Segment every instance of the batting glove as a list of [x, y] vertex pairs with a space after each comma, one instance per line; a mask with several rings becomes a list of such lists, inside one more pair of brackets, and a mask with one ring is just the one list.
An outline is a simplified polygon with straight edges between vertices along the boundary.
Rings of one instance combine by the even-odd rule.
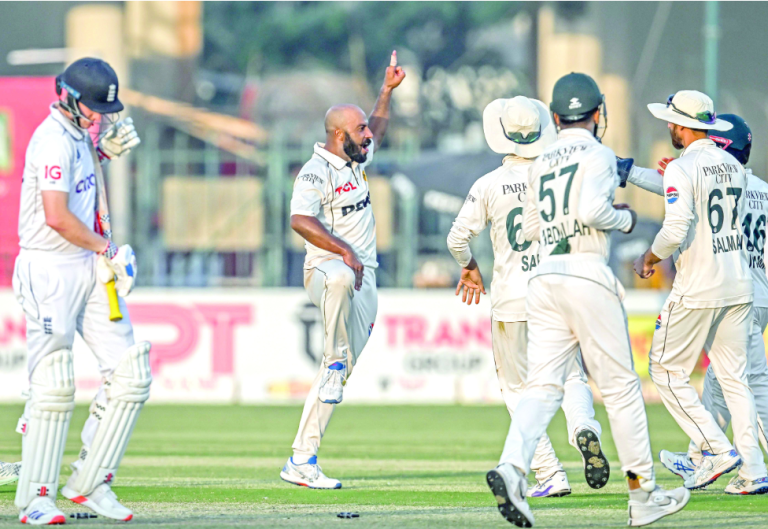
[[128, 153], [142, 142], [141, 141], [133, 123], [132, 118], [129, 117], [124, 120], [120, 121], [108, 130], [99, 142], [97, 150], [101, 161], [113, 160]]
[[130, 245], [122, 245], [111, 258], [108, 258], [106, 253], [102, 253], [97, 264], [97, 274], [98, 278], [102, 283], [106, 283], [114, 279], [117, 292], [122, 297], [128, 296], [134, 288], [137, 274], [137, 264], [135, 254]]

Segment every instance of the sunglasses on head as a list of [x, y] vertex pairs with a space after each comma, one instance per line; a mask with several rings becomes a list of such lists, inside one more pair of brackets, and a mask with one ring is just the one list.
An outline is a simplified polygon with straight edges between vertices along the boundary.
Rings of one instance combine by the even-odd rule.
[[506, 138], [515, 143], [520, 144], [530, 144], [536, 141], [540, 138], [541, 134], [541, 126], [539, 126], [539, 130], [535, 132], [528, 133], [525, 135], [520, 132], [507, 132], [504, 126], [501, 118], [499, 118], [500, 123], [504, 134]]
[[669, 96], [666, 104], [667, 108], [672, 107], [673, 111], [677, 113], [685, 116], [705, 124], [711, 125], [716, 123], [717, 119], [716, 113], [707, 111], [697, 113], [695, 116], [687, 113], [679, 109], [674, 105], [673, 100], [675, 93]]

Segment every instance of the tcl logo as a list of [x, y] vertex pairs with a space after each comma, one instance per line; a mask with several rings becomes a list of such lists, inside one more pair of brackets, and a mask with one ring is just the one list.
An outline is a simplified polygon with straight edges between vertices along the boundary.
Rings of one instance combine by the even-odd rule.
[[54, 180], [60, 180], [62, 175], [61, 174], [61, 170], [60, 166], [45, 166], [45, 179], [48, 179], [49, 177]]
[[345, 206], [342, 207], [342, 216], [345, 216], [355, 211], [361, 211], [368, 206], [371, 202], [370, 198], [370, 194], [368, 193], [365, 199], [358, 202], [355, 205]]
[[335, 191], [337, 195], [341, 195], [343, 193], [349, 192], [349, 191], [358, 189], [358, 188], [351, 183], [352, 182], [348, 182], [342, 186], [336, 188]]

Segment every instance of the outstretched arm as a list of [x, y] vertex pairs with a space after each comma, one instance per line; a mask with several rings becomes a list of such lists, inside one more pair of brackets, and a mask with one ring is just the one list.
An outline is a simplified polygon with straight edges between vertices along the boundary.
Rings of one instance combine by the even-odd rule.
[[390, 66], [386, 69], [385, 78], [372, 112], [369, 117], [369, 126], [374, 136], [374, 142], [377, 148], [380, 146], [386, 132], [389, 120], [390, 112], [390, 104], [392, 91], [401, 84], [406, 75], [402, 67], [397, 66], [397, 55], [395, 50], [391, 56]]

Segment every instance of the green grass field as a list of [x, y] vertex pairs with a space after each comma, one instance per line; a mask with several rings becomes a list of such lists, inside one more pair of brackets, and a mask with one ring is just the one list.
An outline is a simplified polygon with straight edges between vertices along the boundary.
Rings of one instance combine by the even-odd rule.
[[[338, 407], [323, 443], [319, 459], [326, 473], [343, 481], [343, 489], [330, 491], [310, 490], [282, 482], [277, 474], [289, 454], [301, 410], [297, 407], [148, 406], [141, 416], [114, 488], [124, 503], [135, 511], [134, 526], [215, 527], [238, 525], [274, 527], [513, 527], [500, 517], [483, 478], [486, 471], [496, 465], [510, 420], [503, 406], [356, 406], [347, 404]], [[598, 418], [604, 426], [603, 445], [614, 470], [609, 485], [597, 492], [586, 487], [578, 452], [566, 443], [564, 418], [560, 412], [548, 430], [556, 449], [566, 466], [574, 492], [568, 497], [531, 500], [538, 528], [615, 527], [627, 525], [626, 490], [603, 407], [598, 409]], [[725, 476], [707, 491], [695, 492], [689, 506], [681, 514], [659, 521], [653, 527], [768, 527], [768, 496], [734, 497], [721, 493], [728, 481]], [[662, 448], [683, 449], [687, 441], [663, 406], [648, 407], [654, 452]], [[18, 460], [20, 453], [20, 437], [13, 431], [22, 406], [0, 406], [0, 460]], [[76, 411], [69, 437], [61, 483], [69, 474], [68, 464], [79, 450], [79, 431], [87, 412], [82, 406]], [[19, 525], [13, 502], [15, 486], [0, 487], [0, 525]], [[680, 480], [657, 464], [657, 480], [665, 487], [679, 486]], [[100, 519], [70, 523], [94, 527], [117, 524]], [[360, 519], [340, 520], [335, 514], [345, 511], [360, 512]], [[68, 513], [84, 510], [59, 498], [59, 505]]]

